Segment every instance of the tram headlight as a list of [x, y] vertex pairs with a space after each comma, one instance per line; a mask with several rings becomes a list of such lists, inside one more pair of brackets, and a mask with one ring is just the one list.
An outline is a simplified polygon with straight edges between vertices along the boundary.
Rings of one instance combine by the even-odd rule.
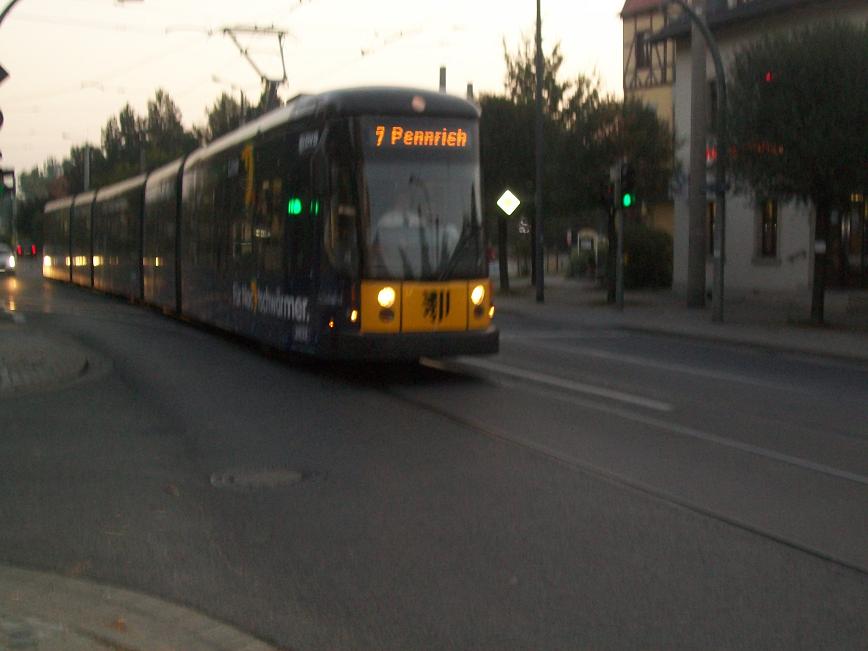
[[480, 306], [485, 298], [485, 288], [481, 285], [476, 285], [472, 290], [470, 294], [470, 300], [474, 306]]
[[43, 259], [43, 267], [51, 267], [52, 265], [52, 260], [51, 256], [45, 255]]
[[380, 290], [377, 296], [378, 305], [383, 308], [388, 309], [394, 306], [396, 299], [396, 293], [394, 288], [387, 286]]
[[7, 265], [9, 269], [15, 269], [16, 264], [16, 260], [14, 255], [10, 255], [7, 262]]

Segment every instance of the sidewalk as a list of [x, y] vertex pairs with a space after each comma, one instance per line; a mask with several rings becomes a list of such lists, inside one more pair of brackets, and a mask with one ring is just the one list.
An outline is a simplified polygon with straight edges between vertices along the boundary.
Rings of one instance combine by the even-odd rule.
[[[272, 647], [232, 627], [213, 620], [190, 609], [126, 590], [106, 586], [78, 578], [27, 570], [0, 564], [0, 651], [16, 649], [38, 649], [42, 651], [274, 651]], [[3, 401], [22, 394], [75, 382], [99, 363], [94, 353], [76, 344], [33, 332], [26, 321], [8, 310], [0, 309], [0, 414], [3, 414]], [[0, 419], [0, 436], [10, 435]]]
[[230, 626], [210, 619], [192, 610], [133, 592], [78, 579], [0, 565], [0, 649], [37, 649], [41, 651], [277, 651], [273, 647]]
[[0, 311], [0, 398], [13, 393], [18, 393], [37, 388], [59, 385], [76, 379], [86, 372], [89, 364], [86, 352], [79, 347], [44, 337], [28, 330], [27, 325], [14, 319], [15, 315]]
[[819, 327], [809, 323], [810, 304], [788, 294], [740, 294], [732, 291], [726, 296], [723, 323], [713, 322], [710, 300], [706, 308], [687, 308], [685, 302], [668, 290], [646, 290], [626, 291], [623, 312], [606, 303], [606, 291], [591, 281], [568, 279], [551, 274], [545, 278], [544, 304], [536, 303], [536, 291], [528, 278], [510, 279], [510, 292], [495, 291], [494, 301], [498, 312], [539, 319], [565, 327], [608, 327], [740, 344], [796, 353], [830, 356], [868, 364], [868, 293], [827, 293], [825, 306], [827, 325]]

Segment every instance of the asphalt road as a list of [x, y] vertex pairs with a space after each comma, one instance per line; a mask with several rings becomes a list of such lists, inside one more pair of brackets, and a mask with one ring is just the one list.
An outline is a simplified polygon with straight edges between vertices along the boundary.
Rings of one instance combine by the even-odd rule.
[[275, 358], [251, 346], [88, 291], [43, 281], [25, 268], [13, 287], [0, 278], [0, 302], [13, 296], [26, 329], [74, 341], [89, 351], [89, 373], [68, 386], [0, 399], [0, 561], [124, 586], [190, 606], [289, 649], [384, 648], [696, 648], [865, 649], [868, 636], [868, 369], [836, 361], [612, 330], [557, 329], [537, 320], [501, 315], [502, 351], [499, 356], [402, 366], [345, 366]]

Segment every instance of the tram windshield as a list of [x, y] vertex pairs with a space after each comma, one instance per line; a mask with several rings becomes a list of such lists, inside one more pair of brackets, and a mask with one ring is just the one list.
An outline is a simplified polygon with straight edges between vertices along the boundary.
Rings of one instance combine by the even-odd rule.
[[385, 118], [363, 120], [365, 161], [364, 178], [367, 209], [365, 217], [366, 276], [372, 278], [436, 279], [476, 277], [482, 273], [482, 243], [477, 135], [476, 125], [466, 120]]

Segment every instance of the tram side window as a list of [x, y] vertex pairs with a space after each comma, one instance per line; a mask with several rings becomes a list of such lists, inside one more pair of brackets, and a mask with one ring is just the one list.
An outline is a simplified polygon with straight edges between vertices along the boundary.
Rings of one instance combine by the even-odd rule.
[[357, 204], [351, 172], [348, 167], [334, 163], [331, 170], [331, 194], [328, 204], [329, 212], [325, 230], [325, 249], [332, 266], [337, 270], [351, 273], [358, 267], [357, 210]]
[[195, 172], [194, 188], [191, 195], [194, 202], [190, 221], [191, 231], [189, 238], [192, 263], [201, 266], [209, 266], [213, 265], [212, 244], [212, 234], [217, 190], [213, 172], [204, 166]]
[[224, 240], [228, 238], [226, 245], [228, 257], [232, 259], [234, 267], [252, 264], [254, 254], [253, 239], [253, 204], [254, 194], [252, 190], [253, 172], [250, 168], [252, 164], [252, 149], [244, 148], [240, 157], [229, 159], [224, 166], [225, 172], [219, 182], [219, 210], [221, 217], [218, 221], [218, 247], [222, 247]]
[[286, 168], [285, 156], [286, 144], [285, 136], [258, 145], [256, 152], [255, 170], [256, 204], [254, 226], [259, 271], [264, 274], [282, 278], [286, 274], [288, 265], [284, 252], [284, 240], [287, 212], [284, 203], [284, 176]]
[[289, 175], [283, 209], [285, 215], [287, 232], [287, 247], [286, 254], [291, 275], [295, 277], [308, 277], [312, 275], [312, 266], [314, 242], [315, 222], [321, 209], [319, 201], [312, 196], [311, 161], [310, 156], [299, 159], [293, 171]]

